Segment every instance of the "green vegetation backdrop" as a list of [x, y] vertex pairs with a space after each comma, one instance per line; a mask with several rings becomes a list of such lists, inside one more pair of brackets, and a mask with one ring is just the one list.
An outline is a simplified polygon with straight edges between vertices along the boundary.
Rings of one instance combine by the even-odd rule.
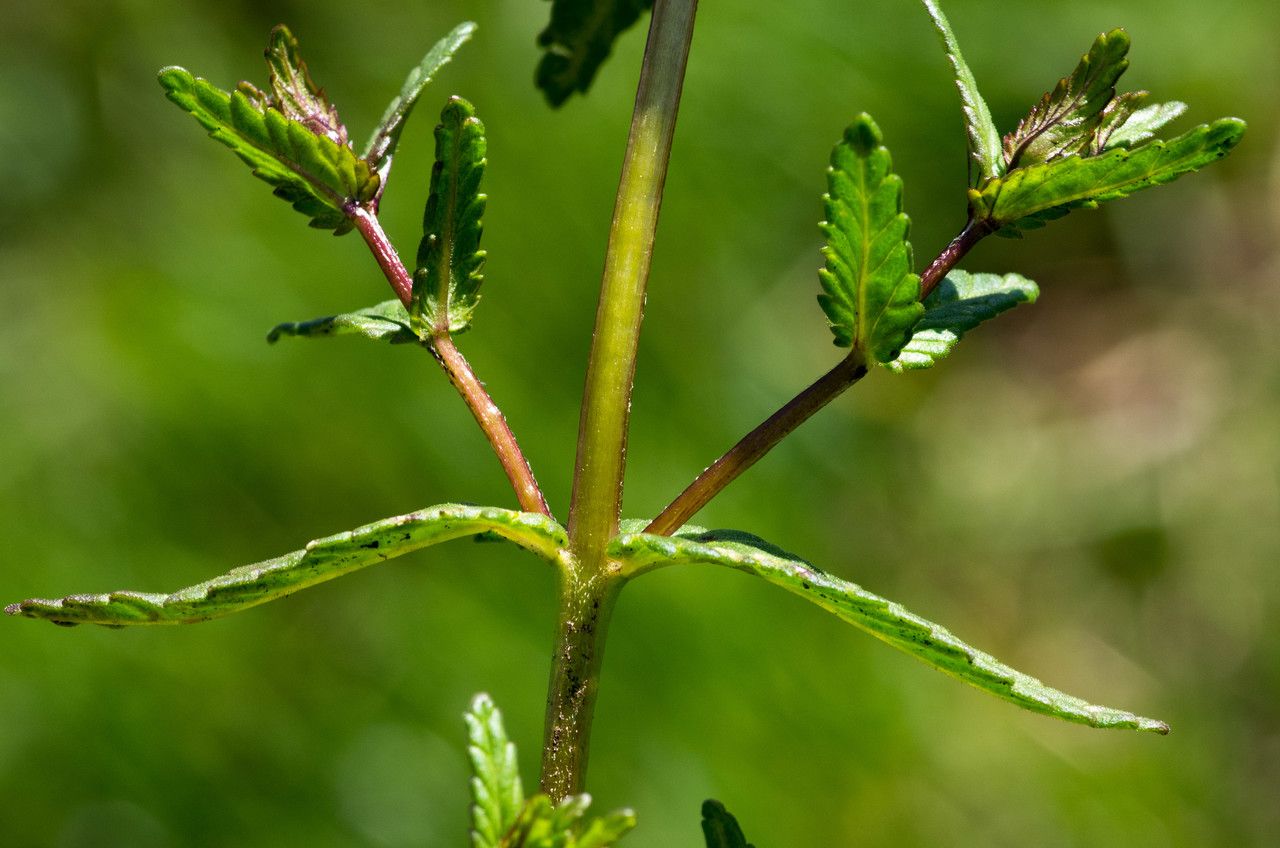
[[[953, 628], [959, 635], [1070, 692], [1169, 720], [1170, 737], [1096, 731], [1026, 714], [958, 684], [764, 584], [727, 572], [666, 570], [631, 587], [616, 614], [596, 726], [591, 784], [601, 810], [631, 804], [642, 822], [628, 846], [696, 846], [700, 800], [722, 798], [759, 846], [1241, 846], [1270, 844], [1280, 830], [1280, 578], [1280, 400], [1277, 141], [1280, 7], [1261, 1], [982, 2], [948, 8], [998, 122], [1005, 127], [1107, 27], [1127, 26], [1135, 44], [1128, 83], [1192, 105], [1176, 128], [1230, 113], [1250, 121], [1250, 133], [1234, 156], [1203, 174], [1013, 241], [983, 243], [965, 267], [1025, 273], [1042, 284], [1041, 300], [977, 334], [935, 372], [872, 378], [815, 419], [698, 518], [701, 524], [746, 527]], [[349, 124], [365, 132], [423, 51], [462, 18], [476, 19], [481, 31], [429, 93], [407, 132], [383, 218], [403, 254], [415, 246], [431, 158], [431, 121], [450, 92], [470, 98], [489, 127], [486, 303], [475, 330], [458, 341], [507, 413], [558, 513], [566, 509], [585, 356], [643, 31], [629, 32], [590, 95], [552, 113], [530, 83], [548, 7], [540, 2], [16, 2], [0, 25], [0, 519], [0, 599], [122, 588], [169, 590], [383, 516], [447, 500], [513, 503], [499, 466], [441, 373], [420, 352], [352, 342], [264, 344], [271, 325], [383, 300], [387, 286], [357, 238], [314, 233], [162, 97], [155, 70], [177, 62], [222, 85], [263, 76], [259, 53], [272, 23], [288, 22]], [[0, 843], [16, 846], [458, 846], [467, 831], [463, 709], [476, 690], [496, 697], [533, 779], [553, 624], [553, 574], [513, 548], [459, 542], [415, 555], [228, 620], [164, 631], [67, 630], [22, 620], [0, 620]], [[929, 21], [916, 3], [723, 0], [701, 9], [662, 223], [639, 366], [627, 493], [628, 514], [649, 517], [740, 434], [837, 360], [815, 300], [823, 167], [842, 126], [862, 109], [875, 114], [905, 181], [918, 256], [930, 257], [962, 223], [965, 151], [957, 98]]]

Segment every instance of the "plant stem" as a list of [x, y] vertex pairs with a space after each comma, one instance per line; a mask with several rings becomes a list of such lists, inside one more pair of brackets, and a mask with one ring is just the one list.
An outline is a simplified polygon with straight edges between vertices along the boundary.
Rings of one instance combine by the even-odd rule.
[[768, 452], [781, 440], [846, 389], [868, 373], [861, 356], [855, 353], [846, 358], [758, 426], [700, 475], [646, 527], [644, 532], [665, 535], [675, 532], [715, 496]]
[[608, 626], [622, 580], [616, 574], [600, 572], [588, 575], [571, 566], [562, 572], [560, 614], [549, 687], [541, 768], [541, 791], [556, 801], [584, 791], [591, 728]]
[[988, 222], [971, 218], [962, 230], [930, 264], [920, 276], [920, 300], [925, 300], [946, 275], [980, 240], [994, 231]]
[[354, 203], [348, 210], [348, 214], [368, 246], [395, 293], [406, 309], [410, 309], [413, 287], [412, 278], [381, 226], [377, 215]]
[[[426, 344], [465, 402], [490, 443], [515, 491], [522, 511], [552, 515], [528, 463], [503, 415], [454, 343], [446, 330], [434, 332]], [[408, 310], [411, 306], [413, 285], [412, 278], [382, 228], [376, 215], [360, 206], [353, 204], [348, 213], [398, 297]]]
[[446, 372], [451, 382], [465, 401], [490, 443], [515, 491], [522, 510], [551, 516], [551, 512], [527, 462], [504, 416], [475, 375], [467, 361], [456, 347], [450, 335], [446, 333], [433, 336], [429, 347]]
[[696, 0], [657, 0], [654, 6], [610, 233], [581, 414], [569, 526], [571, 545], [584, 569], [602, 567], [606, 543], [616, 532], [620, 513], [630, 406], [638, 340], [655, 233], [697, 5]]
[[[679, 529], [721, 491], [806, 420], [863, 377], [868, 371], [860, 354], [855, 351], [753, 430], [718, 460], [704, 471], [644, 529], [648, 533], [668, 535]], [[980, 240], [993, 231], [989, 223], [970, 219], [964, 228], [930, 264], [922, 274], [920, 299], [924, 300], [950, 271]]]

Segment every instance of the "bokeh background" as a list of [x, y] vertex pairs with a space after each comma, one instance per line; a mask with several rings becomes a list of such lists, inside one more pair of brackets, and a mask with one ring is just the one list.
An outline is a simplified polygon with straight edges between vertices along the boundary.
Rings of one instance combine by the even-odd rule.
[[[1280, 408], [1277, 96], [1280, 92], [1280, 6], [1262, 1], [952, 2], [948, 10], [999, 123], [1007, 130], [1104, 28], [1125, 25], [1135, 40], [1127, 86], [1192, 104], [1174, 130], [1230, 113], [1252, 125], [1236, 154], [1207, 172], [1013, 241], [984, 242], [964, 266], [1033, 276], [1044, 296], [973, 336], [936, 372], [873, 377], [803, 428], [698, 517], [705, 525], [747, 528], [934, 619], [1002, 658], [1076, 694], [1169, 720], [1169, 738], [1090, 730], [1023, 713], [936, 673], [792, 597], [736, 573], [670, 569], [635, 583], [622, 598], [608, 649], [589, 780], [600, 809], [633, 805], [642, 822], [628, 846], [697, 846], [700, 800], [722, 798], [759, 846], [1272, 846], [1280, 833]], [[410, 124], [385, 202], [385, 226], [406, 255], [415, 248], [432, 153], [432, 118], [449, 93], [471, 98], [490, 129], [488, 276], [476, 328], [459, 342], [515, 426], [557, 512], [567, 510], [579, 399], [606, 233], [644, 30], [627, 33], [590, 95], [552, 113], [531, 85], [545, 2], [8, 1], [0, 28], [0, 600], [119, 588], [170, 590], [383, 516], [449, 500], [512, 504], [503, 476], [444, 378], [421, 352], [345, 340], [265, 345], [271, 325], [383, 300], [387, 288], [357, 238], [315, 233], [160, 95], [155, 70], [177, 62], [222, 85], [265, 76], [260, 55], [270, 25], [285, 20], [360, 140], [424, 49], [461, 19], [477, 20], [480, 34], [433, 86]], [[476, 690], [495, 695], [534, 783], [553, 619], [553, 575], [511, 547], [458, 543], [439, 547], [220, 622], [169, 630], [60, 629], [24, 620], [0, 620], [0, 842], [14, 846], [460, 846], [467, 841], [463, 708]], [[815, 300], [823, 165], [844, 123], [862, 109], [877, 116], [905, 181], [917, 255], [927, 261], [963, 223], [965, 155], [957, 98], [928, 19], [915, 3], [721, 0], [701, 9], [656, 255], [635, 397], [626, 510], [650, 516], [715, 456], [837, 358]]]

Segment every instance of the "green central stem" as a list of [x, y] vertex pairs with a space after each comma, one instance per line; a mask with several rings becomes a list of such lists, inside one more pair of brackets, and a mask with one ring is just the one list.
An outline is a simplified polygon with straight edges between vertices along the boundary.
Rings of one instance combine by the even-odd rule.
[[608, 626], [616, 598], [623, 581], [617, 573], [583, 574], [578, 568], [568, 567], [562, 571], [559, 622], [549, 688], [541, 769], [541, 791], [556, 800], [584, 792], [591, 727], [598, 690]]
[[547, 706], [540, 790], [557, 800], [584, 790], [589, 740], [609, 618], [622, 580], [618, 566], [607, 558], [607, 543], [617, 533], [620, 516], [631, 397], [647, 280], [698, 0], [655, 0], [612, 221], [584, 393], [568, 531], [570, 542], [563, 566], [559, 618]]
[[650, 262], [697, 5], [696, 0], [657, 0], [654, 7], [610, 233], [595, 328], [586, 379], [568, 531], [575, 555], [586, 569], [596, 569], [609, 539], [616, 534], [620, 514], [631, 395]]

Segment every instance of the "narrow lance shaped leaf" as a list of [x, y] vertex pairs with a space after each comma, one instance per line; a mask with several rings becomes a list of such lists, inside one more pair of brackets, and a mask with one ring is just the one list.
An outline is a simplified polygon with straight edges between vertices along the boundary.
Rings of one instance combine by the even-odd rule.
[[1089, 152], [1096, 131], [1104, 120], [1104, 111], [1115, 96], [1116, 83], [1128, 67], [1127, 53], [1130, 47], [1130, 39], [1122, 29], [1100, 35], [1070, 75], [1060, 80], [1052, 91], [1046, 93], [1031, 111], [1003, 141], [1007, 169], [1050, 161], [1068, 155]]
[[923, 0], [925, 7], [941, 37], [959, 89], [973, 167], [973, 185], [978, 186], [1003, 174], [1005, 169], [1000, 134], [994, 123], [988, 106], [980, 93], [975, 79], [963, 56], [951, 26], [935, 0]]
[[378, 127], [369, 139], [362, 156], [380, 176], [384, 186], [404, 125], [422, 93], [438, 72], [473, 35], [477, 25], [472, 22], [462, 22], [432, 47], [417, 66], [412, 69], [405, 80], [399, 93], [390, 103], [384, 113]]
[[702, 804], [702, 828], [707, 848], [755, 848], [746, 839], [737, 820], [719, 801], [707, 800]]
[[1007, 227], [1015, 231], [1035, 228], [1076, 208], [1092, 208], [1101, 202], [1121, 198], [1143, 189], [1169, 182], [1226, 156], [1239, 142], [1246, 128], [1245, 122], [1232, 118], [1226, 118], [1195, 128], [1169, 141], [1154, 141], [1135, 149], [1114, 148], [1092, 157], [1072, 156], [1051, 162], [1022, 168], [970, 195], [971, 208], [975, 217], [989, 221], [993, 227]]
[[749, 534], [736, 531], [703, 531], [688, 527], [675, 537], [640, 534], [620, 535], [609, 545], [609, 554], [623, 563], [624, 573], [632, 576], [655, 568], [676, 564], [704, 564], [724, 566], [758, 576], [811, 602], [872, 635], [954, 677], [1030, 711], [1096, 727], [1135, 729], [1167, 734], [1165, 723], [1120, 710], [1094, 705], [1054, 689], [959, 640], [946, 629], [852, 583], [822, 572], [807, 562]]
[[1022, 303], [1032, 303], [1038, 298], [1039, 290], [1035, 283], [1017, 274], [973, 274], [953, 269], [924, 302], [925, 312], [913, 329], [911, 338], [896, 359], [885, 365], [890, 371], [899, 372], [930, 368], [951, 352], [965, 334], [980, 324]]
[[464, 718], [468, 727], [470, 744], [468, 750], [472, 766], [472, 843], [475, 848], [499, 848], [503, 837], [516, 821], [524, 802], [524, 792], [519, 772], [515, 746], [507, 737], [500, 713], [488, 695], [483, 693], [476, 696]]
[[538, 37], [538, 44], [545, 52], [536, 70], [536, 84], [551, 105], [560, 106], [575, 92], [586, 93], [600, 67], [610, 54], [616, 38], [635, 23], [643, 12], [653, 7], [653, 0], [552, 0], [551, 21]]
[[274, 187], [275, 193], [311, 219], [312, 226], [342, 234], [352, 229], [347, 212], [348, 205], [368, 202], [378, 191], [378, 176], [345, 145], [340, 145], [286, 115], [263, 99], [262, 94], [248, 85], [229, 93], [179, 67], [171, 67], [162, 70], [158, 78], [169, 99], [196, 119], [214, 139], [227, 146], [253, 170], [253, 174]]
[[313, 82], [306, 64], [299, 54], [297, 40], [285, 25], [277, 25], [271, 32], [268, 48], [265, 53], [270, 72], [269, 81], [272, 97], [272, 104], [288, 118], [299, 122], [316, 134], [325, 136], [340, 146], [348, 145], [347, 131], [340, 118], [336, 109], [329, 101], [325, 93]]
[[473, 107], [462, 98], [452, 97], [444, 108], [436, 134], [436, 162], [432, 173], [430, 194], [424, 214], [423, 237], [418, 250], [411, 313], [416, 326], [429, 333], [455, 333], [467, 329], [478, 300], [485, 254], [479, 247], [482, 230], [482, 220], [487, 198], [479, 191], [485, 167], [486, 144], [483, 124], [475, 116]]
[[411, 327], [409, 313], [398, 299], [392, 299], [361, 310], [299, 322], [288, 322], [277, 325], [268, 333], [267, 342], [275, 344], [280, 338], [289, 337], [322, 338], [351, 335], [398, 344], [419, 341], [419, 337]]
[[837, 346], [852, 346], [876, 362], [891, 362], [905, 343], [923, 308], [919, 302], [919, 278], [911, 272], [912, 255], [907, 236], [911, 221], [902, 211], [902, 180], [893, 172], [890, 153], [881, 143], [881, 133], [871, 117], [864, 114], [855, 119], [833, 151], [827, 175], [828, 191], [824, 198], [826, 220], [819, 226], [828, 241], [822, 252], [826, 262], [819, 275], [823, 291], [817, 299], [828, 317]]
[[356, 529], [310, 542], [304, 549], [270, 560], [238, 568], [219, 577], [166, 595], [129, 591], [72, 595], [57, 600], [31, 599], [7, 606], [7, 614], [47, 620], [60, 624], [90, 623], [110, 626], [194, 623], [228, 615], [286, 596], [300, 590], [438, 543], [484, 533], [494, 533], [552, 561], [567, 544], [567, 535], [559, 525], [545, 516], [496, 508], [446, 504], [376, 522]]

